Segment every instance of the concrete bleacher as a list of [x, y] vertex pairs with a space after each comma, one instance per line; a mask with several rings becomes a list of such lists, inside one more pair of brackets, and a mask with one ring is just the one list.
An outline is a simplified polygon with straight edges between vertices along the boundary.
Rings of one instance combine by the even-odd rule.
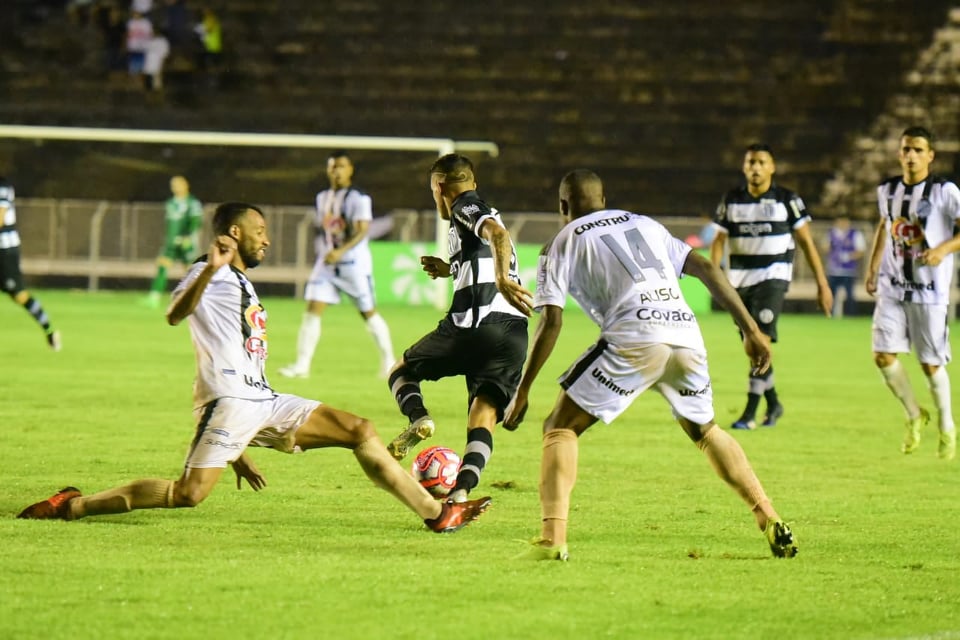
[[[926, 0], [922, 12], [905, 0], [815, 0], [803, 3], [720, 3], [710, 0], [655, 5], [604, 0], [585, 4], [564, 0], [538, 5], [500, 0], [463, 4], [452, 16], [447, 5], [349, 0], [321, 8], [311, 0], [270, 3], [236, 0], [221, 5], [226, 47], [224, 70], [214, 85], [187, 64], [172, 70], [160, 99], [145, 96], [135, 84], [106, 78], [99, 67], [98, 34], [53, 12], [0, 25], [0, 90], [16, 99], [0, 101], [0, 122], [9, 123], [492, 139], [502, 147], [499, 159], [477, 158], [481, 191], [502, 211], [554, 211], [558, 178], [571, 167], [590, 166], [606, 178], [609, 204], [665, 216], [695, 216], [711, 212], [721, 194], [739, 180], [744, 145], [765, 139], [777, 152], [779, 180], [801, 194], [817, 216], [828, 217], [845, 210], [861, 216], [854, 183], [863, 183], [892, 159], [887, 150], [866, 144], [914, 115], [920, 93], [924, 112], [934, 124], [951, 117], [956, 128], [956, 68], [943, 63], [956, 51], [946, 0]], [[143, 145], [0, 142], [0, 170], [14, 177], [21, 196], [122, 201], [163, 200], [169, 174], [186, 173], [199, 196], [209, 202], [240, 198], [276, 205], [307, 205], [322, 182], [323, 150], [223, 149]], [[376, 212], [432, 205], [424, 180], [431, 155], [356, 152], [357, 184], [373, 193]], [[32, 3], [16, 0], [25, 13]]]

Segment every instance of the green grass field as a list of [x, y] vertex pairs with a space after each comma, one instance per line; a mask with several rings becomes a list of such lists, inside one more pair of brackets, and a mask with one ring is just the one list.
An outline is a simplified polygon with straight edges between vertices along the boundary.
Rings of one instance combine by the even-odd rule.
[[[270, 485], [260, 493], [235, 490], [231, 471], [208, 500], [194, 510], [150, 511], [73, 522], [16, 520], [20, 508], [71, 483], [90, 493], [141, 477], [176, 477], [191, 436], [192, 348], [186, 326], [172, 328], [130, 294], [39, 291], [39, 297], [64, 335], [64, 351], [51, 354], [27, 313], [4, 300], [0, 305], [5, 331], [0, 352], [5, 371], [0, 386], [0, 638], [484, 638], [960, 638], [960, 555], [958, 493], [960, 462], [938, 461], [933, 427], [915, 455], [899, 454], [903, 415], [871, 361], [869, 318], [832, 321], [807, 315], [781, 319], [782, 343], [775, 348], [776, 380], [787, 413], [777, 428], [737, 434], [772, 499], [799, 537], [800, 553], [794, 560], [774, 560], [748, 511], [673, 422], [665, 402], [654, 392], [644, 396], [613, 426], [597, 425], [581, 439], [579, 480], [572, 501], [569, 563], [526, 563], [512, 559], [539, 530], [538, 482], [541, 422], [557, 395], [556, 377], [597, 335], [579, 309], [569, 309], [561, 342], [534, 390], [527, 422], [515, 434], [501, 431], [479, 491], [493, 495], [493, 507], [479, 522], [450, 537], [429, 533], [414, 515], [370, 484], [346, 450], [313, 451], [299, 456], [252, 450]], [[385, 441], [404, 425], [384, 382], [376, 379], [376, 352], [355, 311], [346, 306], [328, 309], [312, 379], [290, 381], [270, 375], [277, 389], [316, 398], [373, 419]], [[727, 315], [701, 317], [709, 351], [718, 420], [725, 427], [736, 417], [745, 398], [747, 364]], [[462, 379], [424, 384], [426, 401], [439, 427], [433, 443], [463, 449], [465, 396]], [[268, 299], [271, 374], [292, 359], [302, 306], [298, 300]], [[441, 314], [433, 309], [382, 308], [399, 351], [432, 328]], [[905, 359], [919, 398], [929, 407], [929, 396], [914, 358]]]

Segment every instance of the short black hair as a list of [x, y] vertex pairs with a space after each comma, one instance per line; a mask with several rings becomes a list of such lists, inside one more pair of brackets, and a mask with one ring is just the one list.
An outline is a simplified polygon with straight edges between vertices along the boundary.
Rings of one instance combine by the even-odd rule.
[[352, 160], [349, 155], [346, 151], [342, 149], [338, 149], [333, 151], [329, 154], [328, 159], [335, 159], [344, 158], [351, 162], [352, 165]]
[[746, 147], [746, 152], [764, 152], [768, 153], [772, 156], [774, 155], [772, 149], [770, 145], [765, 143], [752, 143]]
[[901, 135], [901, 138], [906, 137], [923, 138], [927, 140], [929, 146], [932, 148], [934, 140], [933, 134], [926, 128], [918, 125], [914, 125], [905, 129]]
[[453, 183], [464, 182], [473, 179], [474, 175], [474, 166], [470, 159], [465, 156], [455, 153], [451, 153], [443, 156], [436, 160], [431, 168], [431, 174], [443, 174], [443, 183]]
[[229, 231], [230, 227], [237, 223], [244, 216], [248, 210], [253, 210], [264, 216], [263, 211], [258, 207], [249, 203], [239, 202], [227, 202], [219, 205], [215, 211], [212, 222], [212, 229], [215, 235], [229, 235]]

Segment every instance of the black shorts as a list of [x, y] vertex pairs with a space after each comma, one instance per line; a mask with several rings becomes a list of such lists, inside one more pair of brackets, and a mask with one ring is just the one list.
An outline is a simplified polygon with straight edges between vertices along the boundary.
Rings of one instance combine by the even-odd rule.
[[500, 420], [519, 383], [526, 356], [528, 337], [526, 318], [480, 325], [476, 330], [456, 327], [446, 316], [433, 332], [429, 333], [404, 352], [403, 357], [410, 375], [419, 380], [433, 380], [460, 375], [465, 376], [468, 390], [468, 409], [476, 396], [482, 394], [494, 403]]
[[20, 268], [20, 247], [14, 247], [0, 250], [0, 289], [10, 295], [15, 295], [24, 289], [23, 277]]
[[746, 308], [759, 326], [760, 330], [770, 338], [772, 342], [777, 342], [777, 322], [782, 310], [789, 283], [783, 280], [767, 280], [751, 286], [738, 288], [737, 291]]

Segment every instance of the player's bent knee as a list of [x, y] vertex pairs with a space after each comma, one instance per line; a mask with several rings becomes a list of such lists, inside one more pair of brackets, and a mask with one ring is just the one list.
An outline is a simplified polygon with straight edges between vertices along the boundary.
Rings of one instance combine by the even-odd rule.
[[888, 367], [894, 363], [897, 359], [895, 355], [893, 354], [874, 352], [874, 361], [877, 367], [882, 368]]
[[348, 431], [352, 436], [351, 441], [354, 445], [358, 445], [370, 439], [379, 436], [372, 422], [367, 419], [359, 417], [355, 417], [354, 421], [348, 425]]
[[209, 490], [204, 486], [181, 482], [178, 481], [175, 485], [173, 496], [173, 502], [175, 507], [180, 508], [190, 508], [195, 507], [201, 503], [209, 494]]

